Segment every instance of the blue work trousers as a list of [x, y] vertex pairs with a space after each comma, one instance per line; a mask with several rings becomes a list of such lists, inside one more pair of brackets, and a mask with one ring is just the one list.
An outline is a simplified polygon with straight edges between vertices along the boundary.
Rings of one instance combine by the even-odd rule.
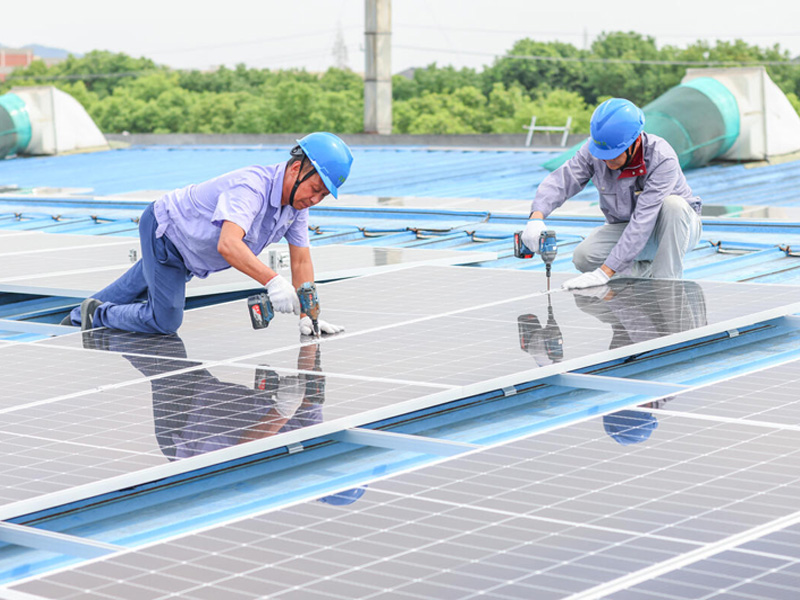
[[[142, 214], [139, 223], [142, 258], [117, 280], [92, 296], [104, 302], [95, 312], [93, 326], [136, 332], [166, 334], [175, 333], [182, 323], [185, 303], [185, 285], [191, 276], [174, 244], [165, 236], [156, 239], [157, 220], [151, 203]], [[80, 324], [80, 307], [76, 307], [70, 314], [73, 323]]]

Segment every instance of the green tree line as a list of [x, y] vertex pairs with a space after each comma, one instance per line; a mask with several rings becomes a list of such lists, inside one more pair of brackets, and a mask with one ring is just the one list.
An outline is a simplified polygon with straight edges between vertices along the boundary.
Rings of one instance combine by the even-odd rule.
[[[614, 32], [601, 34], [586, 51], [569, 44], [521, 39], [506, 54], [480, 70], [433, 65], [414, 70], [413, 77], [393, 76], [393, 132], [418, 134], [519, 133], [535, 114], [539, 125], [563, 125], [571, 115], [573, 132], [587, 133], [592, 110], [597, 103], [610, 96], [626, 97], [642, 106], [679, 83], [690, 63], [763, 64], [800, 114], [800, 64], [779, 47], [761, 48], [741, 41], [709, 43], [700, 40], [684, 48], [669, 46], [658, 48], [654, 38], [631, 32]], [[321, 75], [300, 70], [253, 69], [240, 65], [211, 72], [170, 70], [147, 59], [95, 50], [80, 58], [72, 57], [48, 67], [41, 60], [13, 73], [0, 89], [4, 93], [13, 86], [52, 84], [76, 97], [104, 132], [203, 133], [299, 133], [321, 130], [352, 134], [363, 131], [363, 79], [352, 71], [332, 68]]]

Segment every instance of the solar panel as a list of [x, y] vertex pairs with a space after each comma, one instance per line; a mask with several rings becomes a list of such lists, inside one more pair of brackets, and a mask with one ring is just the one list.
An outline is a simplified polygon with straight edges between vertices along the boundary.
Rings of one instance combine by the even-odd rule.
[[607, 434], [600, 418], [371, 484], [361, 497], [346, 507], [310, 502], [155, 545], [10, 587], [50, 598], [97, 597], [124, 599], [139, 597], [166, 598], [170, 593], [193, 599], [216, 597], [251, 598], [267, 595], [276, 598], [469, 598], [479, 594], [494, 598], [600, 598], [599, 589], [614, 593], [614, 582], [639, 572], [652, 572], [683, 557], [713, 552], [733, 535], [743, 536], [796, 513], [795, 497], [800, 489], [800, 464], [796, 459], [800, 433], [670, 416], [661, 419], [646, 444], [621, 445]]
[[[32, 251], [4, 255], [0, 250], [0, 291], [74, 297], [88, 297], [121, 276], [141, 255], [138, 239], [131, 238], [106, 243], [99, 248], [83, 244], [83, 240], [71, 240], [67, 248], [52, 242], [48, 248], [56, 251]], [[389, 248], [347, 245], [327, 245], [311, 249], [317, 280], [331, 280], [408, 267], [412, 265], [456, 265], [496, 259], [496, 253], [490, 252], [410, 248]], [[259, 284], [239, 271], [229, 269], [204, 279], [193, 278], [187, 285], [187, 297], [259, 288]], [[261, 260], [278, 272], [288, 276], [290, 272], [287, 245], [273, 245], [260, 255]], [[46, 240], [70, 236], [42, 236]], [[94, 236], [74, 236], [80, 238], [107, 239]]]
[[612, 600], [659, 600], [665, 598], [747, 600], [763, 599], [778, 600], [795, 600], [800, 582], [800, 565], [795, 557], [738, 551], [728, 551], [693, 565], [609, 596]]
[[115, 266], [123, 265], [122, 273], [137, 260], [139, 249], [132, 239], [109, 244], [66, 247], [56, 246], [49, 248], [47, 252], [37, 251], [28, 251], [20, 253], [12, 252], [0, 255], [0, 284], [12, 284], [23, 287], [28, 281], [46, 280], [57, 277], [70, 277], [91, 274], [103, 275]]
[[[539, 274], [465, 268], [419, 267], [320, 286], [325, 318], [347, 326], [347, 333], [319, 341], [319, 367], [309, 368], [307, 353], [314, 345], [298, 336], [295, 318], [279, 316], [267, 330], [252, 331], [243, 300], [188, 312], [178, 340], [120, 332], [75, 333], [32, 344], [19, 344], [0, 349], [8, 374], [8, 403], [0, 408], [0, 429], [65, 446], [63, 456], [47, 458], [64, 473], [74, 471], [67, 444], [84, 444], [101, 451], [105, 448], [128, 452], [90, 482], [92, 494], [198, 467], [200, 457], [187, 452], [190, 461], [171, 463], [169, 455], [185, 438], [174, 439], [167, 453], [158, 433], [191, 414], [206, 415], [196, 404], [211, 397], [211, 412], [220, 424], [213, 432], [194, 429], [210, 439], [264, 416], [251, 406], [256, 373], [274, 370], [278, 377], [324, 376], [327, 382], [323, 416], [289, 432], [277, 426], [248, 446], [208, 442], [206, 450], [226, 447], [215, 455], [203, 454], [203, 465], [281, 446], [412, 411], [674, 343], [797, 310], [794, 288], [771, 287], [769, 296], [758, 300], [762, 287], [736, 284], [619, 280], [597, 297], [557, 291], [548, 297], [540, 293], [543, 278]], [[66, 476], [36, 502], [63, 502], [85, 492]], [[2, 512], [5, 519], [24, 507], [32, 511], [34, 494], [13, 492]], [[156, 387], [161, 395], [178, 397], [164, 426], [155, 423]], [[192, 380], [207, 381], [226, 396], [224, 404]], [[105, 480], [112, 471], [124, 480]], [[23, 482], [11, 487], [28, 490]], [[195, 403], [187, 389], [199, 397]]]
[[0, 261], [3, 261], [1, 271], [5, 277], [6, 267], [13, 266], [13, 262], [4, 260], [11, 255], [18, 256], [22, 254], [51, 253], [49, 257], [58, 257], [55, 253], [60, 250], [87, 247], [114, 246], [135, 243], [132, 239], [109, 238], [104, 236], [63, 234], [55, 235], [39, 231], [14, 231], [2, 230], [0, 237]]
[[[267, 367], [252, 369], [219, 367], [210, 369], [198, 368], [145, 381], [25, 407], [0, 415], [0, 429], [3, 433], [0, 469], [4, 482], [0, 495], [6, 514], [13, 512], [10, 503], [19, 503], [18, 509], [33, 508], [31, 501], [47, 494], [55, 494], [115, 477], [140, 473], [144, 470], [252, 441], [278, 436], [287, 437], [290, 432], [329, 420], [335, 420], [437, 391], [420, 385], [398, 384], [272, 371]], [[155, 363], [142, 361], [141, 357], [128, 357], [145, 374], [163, 370]]]
[[705, 417], [735, 420], [741, 419], [785, 426], [800, 426], [800, 399], [796, 393], [800, 384], [800, 361], [791, 361], [783, 365], [756, 372], [721, 383], [682, 394], [663, 407], [664, 412], [688, 413]]

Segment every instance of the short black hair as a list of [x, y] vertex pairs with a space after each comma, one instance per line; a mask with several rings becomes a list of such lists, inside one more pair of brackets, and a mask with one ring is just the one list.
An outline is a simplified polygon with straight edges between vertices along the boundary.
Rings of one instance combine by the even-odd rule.
[[[290, 158], [287, 162], [287, 168], [291, 166], [294, 162], [301, 162], [307, 156], [303, 150], [299, 145], [295, 145], [290, 152]], [[313, 165], [309, 160], [305, 169], [303, 173], [299, 175], [303, 175], [315, 169]]]

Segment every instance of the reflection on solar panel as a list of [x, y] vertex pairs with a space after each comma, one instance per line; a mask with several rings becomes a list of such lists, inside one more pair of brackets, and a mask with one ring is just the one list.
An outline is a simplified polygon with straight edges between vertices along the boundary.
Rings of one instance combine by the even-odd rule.
[[689, 555], [702, 558], [725, 548], [725, 542], [738, 534], [744, 543], [754, 529], [795, 511], [792, 500], [800, 490], [800, 464], [796, 459], [799, 432], [666, 417], [646, 445], [620, 445], [604, 433], [600, 422], [592, 421], [472, 455], [371, 485], [351, 504], [337, 507], [315, 501], [122, 555], [13, 588], [51, 598], [71, 598], [87, 592], [111, 599], [135, 598], [145, 587], [153, 597], [207, 598], [211, 590], [225, 597], [326, 598], [369, 598], [383, 595], [394, 598], [467, 598], [479, 593], [495, 598], [599, 598], [598, 588], [613, 593], [616, 580], [653, 571]]
[[[642, 381], [573, 374], [554, 380], [553, 375], [729, 331], [800, 310], [797, 288], [734, 284], [622, 279], [589, 292], [541, 294], [541, 274], [466, 268], [418, 267], [320, 286], [324, 318], [347, 326], [345, 334], [314, 342], [298, 337], [295, 320], [279, 316], [267, 330], [252, 331], [242, 301], [188, 312], [179, 338], [100, 331], [0, 347], [10, 392], [0, 408], [4, 444], [2, 514], [3, 519], [326, 435], [347, 443], [404, 448], [407, 454], [464, 455], [412, 473], [351, 488], [349, 497], [299, 505], [38, 578], [8, 588], [49, 598], [256, 597], [263, 594], [281, 598], [452, 597], [599, 598], [679, 568], [686, 556], [696, 563], [799, 520], [794, 502], [800, 481], [796, 457], [800, 431], [779, 413], [758, 424], [745, 412], [736, 421], [705, 412], [705, 398], [716, 398], [714, 386], [645, 409], [626, 410], [584, 423], [587, 405], [562, 429], [476, 453], [473, 439], [437, 449], [378, 431], [351, 431], [355, 427], [479, 394], [546, 378], [557, 385], [642, 392]], [[671, 395], [684, 389], [651, 382], [656, 395]]]
[[[88, 297], [122, 275], [141, 255], [138, 238], [112, 239], [93, 236], [50, 235], [33, 233], [21, 239], [28, 241], [32, 238], [42, 241], [33, 248], [14, 251], [16, 236], [3, 238], [0, 247], [0, 291], [9, 292], [78, 297]], [[345, 245], [328, 245], [311, 249], [317, 280], [331, 280], [403, 268], [414, 265], [456, 265], [496, 259], [497, 254], [492, 252], [405, 248], [388, 248]], [[257, 288], [258, 284], [238, 270], [229, 269], [204, 279], [193, 278], [187, 285], [187, 293], [189, 297]], [[288, 245], [271, 245], [259, 257], [277, 272], [289, 274]]]
[[[299, 340], [294, 319], [278, 317], [267, 330], [252, 331], [242, 301], [190, 311], [178, 339], [107, 331], [63, 336], [34, 345], [0, 349], [9, 368], [6, 384], [12, 395], [1, 411], [7, 419], [9, 456], [25, 455], [30, 450], [19, 434], [52, 444], [81, 444], [103, 455], [103, 469], [84, 469], [70, 447], [30, 463], [30, 479], [9, 465], [5, 475], [22, 478], [7, 488], [3, 513], [6, 518], [31, 507], [76, 499], [76, 486], [92, 483], [94, 494], [177, 472], [175, 464], [164, 465], [171, 452], [196, 459], [205, 452], [184, 450], [188, 444], [209, 449], [230, 446], [218, 460], [276, 447], [415, 410], [717, 332], [798, 310], [796, 289], [773, 288], [768, 299], [758, 299], [759, 286], [622, 280], [589, 295], [557, 291], [548, 296], [534, 291], [542, 277], [528, 273], [437, 267], [421, 267], [321, 286], [322, 316], [347, 327], [345, 334], [319, 342], [315, 361], [303, 356], [312, 347]], [[266, 371], [298, 380], [319, 373], [329, 380], [325, 407], [299, 425], [285, 429], [276, 408], [252, 395], [254, 374]], [[170, 422], [188, 421], [192, 442], [153, 440], [149, 412], [172, 396]], [[242, 440], [259, 438], [254, 448], [202, 440], [219, 436]], [[212, 416], [220, 421], [215, 433], [185, 417], [190, 412], [201, 422]], [[291, 399], [303, 395], [296, 389], [275, 389]], [[212, 384], [221, 397], [202, 390]], [[261, 434], [239, 432], [258, 427]], [[47, 476], [36, 469], [46, 462]]]

